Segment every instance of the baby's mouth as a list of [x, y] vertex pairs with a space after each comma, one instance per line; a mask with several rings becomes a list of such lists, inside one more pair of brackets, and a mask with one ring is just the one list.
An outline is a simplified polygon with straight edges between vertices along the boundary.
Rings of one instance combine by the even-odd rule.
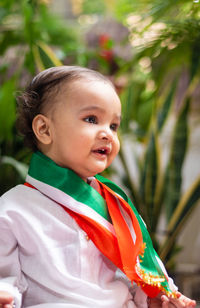
[[94, 153], [100, 154], [100, 155], [104, 156], [108, 155], [111, 151], [111, 149], [107, 147], [100, 147], [102, 148], [98, 148], [92, 151]]

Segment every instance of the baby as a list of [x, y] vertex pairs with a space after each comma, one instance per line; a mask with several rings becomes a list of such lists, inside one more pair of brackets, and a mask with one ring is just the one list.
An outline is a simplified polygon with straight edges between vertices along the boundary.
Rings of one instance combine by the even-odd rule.
[[120, 308], [195, 307], [195, 302], [179, 293], [166, 272], [163, 265], [153, 249], [146, 227], [133, 205], [122, 190], [112, 182], [98, 175], [108, 167], [116, 156], [120, 147], [117, 132], [120, 125], [121, 113], [120, 100], [112, 84], [108, 79], [97, 72], [84, 68], [72, 66], [62, 66], [45, 70], [36, 76], [24, 94], [19, 98], [18, 119], [19, 130], [24, 137], [25, 142], [34, 152], [31, 161], [25, 185], [19, 185], [4, 194], [0, 200], [0, 307], [58, 308], [65, 307], [75, 308], [88, 307]]

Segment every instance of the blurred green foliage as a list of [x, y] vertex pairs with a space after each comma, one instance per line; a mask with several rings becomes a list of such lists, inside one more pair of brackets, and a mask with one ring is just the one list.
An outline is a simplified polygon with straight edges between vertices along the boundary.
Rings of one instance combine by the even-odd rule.
[[[174, 268], [177, 253], [182, 249], [177, 246], [176, 239], [200, 198], [200, 176], [195, 179], [191, 186], [186, 192], [182, 193], [182, 186], [183, 182], [182, 175], [189, 142], [189, 124], [190, 113], [197, 98], [194, 98], [194, 92], [199, 90], [200, 85], [199, 81], [200, 69], [200, 42], [199, 38], [200, 28], [200, 5], [191, 1], [144, 1], [137, 2], [128, 0], [125, 7], [127, 16], [126, 21], [121, 9], [123, 1], [117, 1], [118, 5], [116, 9], [119, 18], [124, 21], [131, 30], [130, 38], [134, 47], [137, 51], [130, 64], [133, 68], [129, 75], [129, 85], [122, 96], [124, 122], [122, 124], [120, 157], [124, 171], [123, 183], [128, 187], [136, 206], [145, 219], [155, 245], [166, 265], [170, 269]], [[173, 117], [176, 119], [172, 127], [168, 142], [170, 148], [166, 163], [164, 165], [163, 140], [163, 130], [166, 125], [170, 125], [168, 119]], [[135, 170], [129, 169], [129, 160], [126, 154], [127, 148], [123, 141], [127, 136], [130, 141], [128, 152], [134, 162]], [[166, 228], [162, 230], [163, 234], [158, 233], [161, 216], [164, 211], [166, 215]], [[138, 154], [137, 147], [142, 150]], [[130, 7], [133, 11], [128, 13]]]
[[[1, 85], [0, 90], [0, 168], [0, 195], [15, 184], [22, 182], [22, 177], [17, 168], [17, 161], [28, 163], [30, 156], [30, 152], [24, 148], [21, 138], [17, 135], [15, 127], [16, 113], [16, 98], [19, 90], [23, 89], [38, 71], [47, 67], [58, 65], [63, 58], [72, 58], [74, 62], [79, 62], [79, 53], [82, 53], [80, 35], [76, 26], [72, 21], [61, 21], [60, 17], [54, 15], [43, 1], [34, 1], [20, 0], [18, 1], [7, 0], [1, 1], [0, 12], [0, 81]], [[15, 159], [15, 163], [5, 160], [5, 156]], [[39, 61], [41, 56], [43, 64]], [[49, 52], [48, 46], [52, 46]]]

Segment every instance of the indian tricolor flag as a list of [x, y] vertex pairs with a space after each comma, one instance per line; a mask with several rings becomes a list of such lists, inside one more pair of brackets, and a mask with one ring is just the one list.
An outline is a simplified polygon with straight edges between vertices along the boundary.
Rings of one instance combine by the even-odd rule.
[[168, 295], [174, 296], [173, 292], [170, 288], [167, 274], [161, 261], [153, 248], [151, 240], [145, 225], [142, 219], [131, 202], [122, 190], [112, 182], [100, 176], [95, 177], [97, 189], [95, 189], [84, 181], [70, 169], [63, 168], [57, 165], [50, 159], [39, 152], [35, 152], [32, 157], [30, 166], [25, 185], [36, 189], [49, 198], [53, 200], [62, 207], [70, 215], [74, 218], [77, 223], [86, 233], [100, 251], [109, 259], [132, 281], [136, 282], [146, 293], [149, 297], [155, 297], [161, 290]]

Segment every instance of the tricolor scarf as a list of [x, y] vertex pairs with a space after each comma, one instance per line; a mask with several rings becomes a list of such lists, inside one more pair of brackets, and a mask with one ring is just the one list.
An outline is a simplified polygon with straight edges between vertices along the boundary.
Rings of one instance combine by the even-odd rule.
[[153, 248], [149, 234], [142, 219], [129, 199], [126, 195], [117, 185], [101, 176], [98, 175], [95, 177], [99, 186], [100, 193], [84, 181], [75, 173], [69, 169], [60, 167], [49, 158], [39, 152], [33, 154], [25, 184], [38, 190], [64, 208], [66, 212], [74, 218], [79, 226], [86, 232], [88, 236], [99, 250], [109, 259], [132, 281], [138, 284], [145, 292], [149, 297], [155, 297], [161, 290], [168, 295], [174, 295], [169, 285], [167, 274], [161, 261]]

